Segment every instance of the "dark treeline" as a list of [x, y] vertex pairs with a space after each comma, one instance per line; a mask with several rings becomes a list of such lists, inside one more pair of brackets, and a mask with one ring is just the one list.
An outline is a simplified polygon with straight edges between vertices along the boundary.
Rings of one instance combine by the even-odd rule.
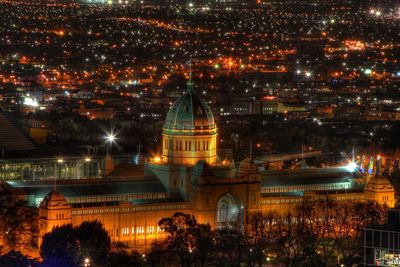
[[267, 263], [290, 267], [299, 266], [335, 266], [339, 264], [345, 264], [360, 263], [362, 254], [362, 229], [368, 225], [382, 223], [386, 213], [386, 208], [372, 202], [360, 202], [356, 201], [344, 202], [335, 201], [329, 198], [314, 200], [305, 200], [298, 208], [297, 212], [283, 215], [273, 212], [248, 214], [246, 226], [229, 229], [220, 229], [212, 231], [208, 225], [198, 224], [192, 215], [177, 213], [172, 217], [161, 220], [159, 225], [169, 235], [166, 240], [158, 243], [154, 243], [148, 253], [151, 258], [156, 258], [154, 266], [162, 266], [179, 265], [183, 267], [198, 266], [262, 266]]

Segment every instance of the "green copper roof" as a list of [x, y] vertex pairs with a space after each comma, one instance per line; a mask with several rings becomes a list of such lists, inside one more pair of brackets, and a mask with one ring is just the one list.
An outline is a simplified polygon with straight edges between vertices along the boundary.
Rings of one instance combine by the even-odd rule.
[[194, 91], [193, 86], [193, 82], [190, 80], [187, 85], [187, 89], [184, 95], [181, 96], [173, 105], [169, 111], [167, 115], [166, 121], [164, 127], [164, 131], [170, 134], [174, 134], [174, 130], [180, 131], [181, 130], [216, 130], [216, 126], [213, 115], [210, 109], [204, 100]]

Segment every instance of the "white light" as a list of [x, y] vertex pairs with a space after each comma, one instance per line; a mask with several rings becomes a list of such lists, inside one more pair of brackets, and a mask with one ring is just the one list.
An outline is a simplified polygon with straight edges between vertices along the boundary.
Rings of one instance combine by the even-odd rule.
[[112, 143], [116, 140], [116, 135], [113, 133], [109, 133], [111, 134], [107, 134], [106, 138], [107, 142]]
[[347, 170], [351, 172], [353, 172], [357, 169], [357, 165], [356, 163], [351, 161], [346, 167]]
[[24, 105], [30, 106], [33, 107], [37, 107], [39, 106], [38, 102], [34, 99], [30, 97], [25, 97], [24, 100]]

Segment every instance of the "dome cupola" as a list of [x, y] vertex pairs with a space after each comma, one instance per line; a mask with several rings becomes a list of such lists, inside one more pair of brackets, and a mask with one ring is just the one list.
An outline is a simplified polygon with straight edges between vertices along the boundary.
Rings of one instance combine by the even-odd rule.
[[192, 135], [196, 133], [199, 134], [203, 133], [207, 134], [211, 131], [216, 131], [217, 129], [213, 115], [208, 105], [194, 90], [193, 84], [190, 80], [187, 85], [187, 91], [180, 97], [177, 100], [172, 106], [167, 114], [166, 121], [163, 128], [164, 132], [171, 134], [175, 134]]
[[217, 127], [211, 110], [205, 101], [195, 92], [191, 78], [187, 84], [187, 90], [173, 105], [168, 112], [163, 129], [163, 150], [161, 163], [181, 165], [194, 165], [200, 160], [204, 160], [207, 164], [212, 165], [216, 163], [216, 153]]

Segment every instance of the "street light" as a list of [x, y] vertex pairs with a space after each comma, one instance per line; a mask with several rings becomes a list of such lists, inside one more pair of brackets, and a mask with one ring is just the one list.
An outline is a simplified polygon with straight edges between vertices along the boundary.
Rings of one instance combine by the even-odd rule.
[[89, 267], [90, 265], [90, 260], [87, 256], [84, 260], [84, 267]]
[[114, 133], [110, 133], [109, 135], [108, 133], [106, 137], [107, 141], [107, 142], [111, 143], [115, 141], [116, 139], [116, 135]]
[[116, 141], [117, 137], [115, 133], [111, 132], [106, 134], [105, 138], [107, 145], [107, 156], [109, 153], [109, 145], [110, 147], [110, 153], [112, 149], [112, 144]]

